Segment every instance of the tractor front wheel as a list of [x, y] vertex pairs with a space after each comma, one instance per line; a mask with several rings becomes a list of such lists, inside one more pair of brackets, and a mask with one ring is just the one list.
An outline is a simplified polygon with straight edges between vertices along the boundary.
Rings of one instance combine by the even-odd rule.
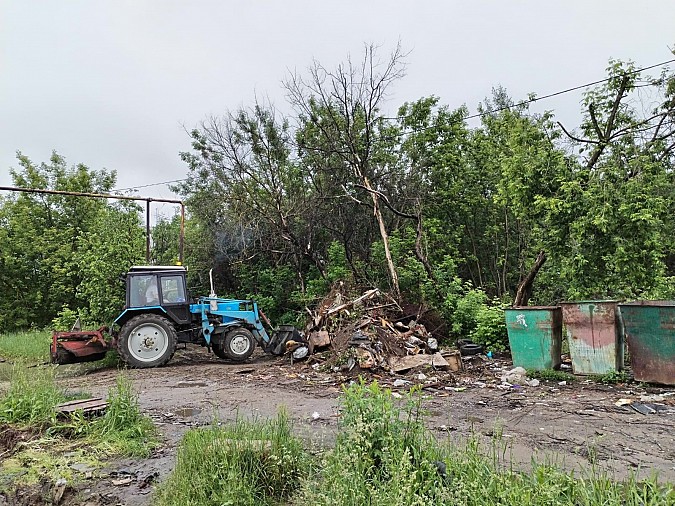
[[147, 368], [161, 366], [168, 362], [175, 352], [177, 343], [177, 335], [175, 329], [169, 320], [156, 314], [142, 314], [131, 319], [124, 324], [120, 330], [118, 342], [118, 352], [123, 361], [130, 366], [136, 368]]
[[[253, 334], [247, 328], [235, 328], [227, 333], [221, 344], [222, 348], [222, 353], [233, 361], [241, 362], [247, 359], [253, 354], [256, 344]], [[219, 356], [221, 354], [215, 353]]]

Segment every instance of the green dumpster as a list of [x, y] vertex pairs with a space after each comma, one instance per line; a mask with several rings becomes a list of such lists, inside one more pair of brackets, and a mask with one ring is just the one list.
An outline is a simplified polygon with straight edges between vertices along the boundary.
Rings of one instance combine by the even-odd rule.
[[675, 301], [638, 301], [619, 305], [620, 314], [623, 321], [629, 350], [631, 367], [635, 380], [645, 382], [675, 385]]
[[562, 317], [561, 308], [548, 306], [539, 307], [533, 306], [506, 308], [505, 313], [508, 336], [514, 366], [519, 366], [529, 369], [535, 369], [539, 370], [559, 368], [561, 363]]

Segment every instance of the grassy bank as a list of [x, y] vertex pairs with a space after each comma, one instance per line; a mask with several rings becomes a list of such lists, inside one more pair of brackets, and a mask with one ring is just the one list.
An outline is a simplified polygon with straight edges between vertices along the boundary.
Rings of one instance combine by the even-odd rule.
[[49, 349], [51, 338], [51, 332], [45, 331], [30, 330], [26, 331], [0, 334], [0, 357], [6, 359], [21, 359], [30, 363], [43, 363], [49, 361]]
[[300, 441], [291, 435], [291, 428], [287, 417], [282, 413], [276, 419], [262, 422], [252, 422], [240, 420], [223, 428], [215, 425], [210, 428], [190, 431], [185, 436], [178, 451], [176, 468], [157, 493], [155, 503], [159, 506], [170, 506], [179, 504], [202, 505], [235, 505], [246, 506], [271, 505], [285, 503], [300, 486], [302, 477], [309, 475], [309, 461]]
[[136, 396], [128, 379], [120, 374], [114, 387], [110, 389], [108, 396], [108, 407], [102, 416], [86, 417], [79, 413], [67, 418], [59, 417], [55, 407], [60, 403], [73, 398], [59, 386], [55, 380], [56, 367], [36, 367], [28, 369], [18, 362], [12, 366], [9, 388], [0, 395], [0, 491], [11, 492], [18, 487], [30, 485], [45, 479], [53, 481], [63, 477], [72, 483], [83, 476], [70, 468], [71, 464], [85, 464], [94, 469], [102, 465], [102, 459], [115, 456], [131, 456], [146, 457], [158, 444], [157, 434], [151, 420], [140, 413]]
[[326, 451], [319, 457], [305, 458], [298, 442], [292, 437], [285, 418], [258, 424], [237, 423], [232, 426], [193, 430], [187, 433], [178, 453], [175, 471], [159, 490], [154, 503], [158, 506], [174, 504], [209, 505], [232, 504], [275, 504], [331, 506], [489, 505], [642, 506], [672, 506], [675, 502], [675, 493], [672, 484], [660, 484], [656, 478], [640, 481], [634, 478], [618, 482], [592, 466], [584, 476], [571, 473], [554, 464], [533, 463], [527, 471], [513, 469], [505, 461], [509, 449], [497, 435], [490, 447], [483, 447], [475, 439], [460, 447], [437, 441], [425, 427], [420, 394], [413, 392], [402, 405], [392, 398], [391, 392], [373, 383], [351, 385], [342, 396], [340, 424], [335, 447]]

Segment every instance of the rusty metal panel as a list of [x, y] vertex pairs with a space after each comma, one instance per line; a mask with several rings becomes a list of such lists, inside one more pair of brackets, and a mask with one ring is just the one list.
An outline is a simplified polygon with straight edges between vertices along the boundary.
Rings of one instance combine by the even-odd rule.
[[670, 385], [675, 385], [675, 301], [640, 301], [618, 305], [624, 325], [630, 354], [631, 367], [636, 380], [640, 381]]
[[617, 310], [617, 301], [579, 301], [561, 303], [564, 324], [568, 341], [574, 374], [604, 374], [614, 371], [623, 369], [623, 334], [620, 329]]
[[562, 315], [560, 307], [541, 307], [527, 306], [510, 308], [505, 310], [505, 315], [510, 347], [514, 366], [518, 366], [540, 370], [559, 368], [561, 361], [562, 323]]

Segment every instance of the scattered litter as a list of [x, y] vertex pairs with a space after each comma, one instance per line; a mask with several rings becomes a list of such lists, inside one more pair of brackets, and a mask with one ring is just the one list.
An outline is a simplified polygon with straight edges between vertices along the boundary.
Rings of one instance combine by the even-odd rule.
[[619, 407], [629, 405], [633, 403], [633, 400], [631, 399], [624, 398], [617, 400], [614, 404]]
[[113, 479], [111, 483], [115, 486], [126, 486], [133, 482], [133, 478], [131, 477], [127, 477], [119, 479]]
[[397, 392], [392, 392], [391, 394], [393, 398], [400, 399], [404, 397], [399, 393]]
[[657, 414], [661, 411], [667, 411], [664, 405], [653, 404], [639, 403], [634, 402], [630, 404], [630, 407], [639, 413], [644, 415]]
[[84, 474], [89, 473], [90, 473], [96, 469], [92, 466], [84, 463], [72, 463], [68, 465], [71, 469], [75, 470]]
[[155, 472], [149, 474], [144, 478], [141, 481], [138, 485], [139, 489], [143, 489], [154, 483], [159, 476], [159, 472], [155, 471]]
[[398, 378], [400, 379], [396, 379], [393, 383], [393, 386], [398, 388], [401, 387], [402, 387], [410, 383], [409, 381], [402, 379]]
[[292, 356], [294, 360], [299, 360], [303, 359], [307, 357], [309, 353], [309, 348], [306, 346], [299, 346], [292, 352]]
[[526, 384], [532, 387], [536, 387], [540, 385], [540, 380], [535, 378], [534, 379], [528, 380], [525, 381]]
[[52, 504], [58, 505], [61, 501], [67, 485], [67, 480], [64, 478], [59, 478], [55, 483], [51, 493], [52, 497]]
[[503, 384], [508, 384], [512, 385], [521, 384], [526, 381], [526, 377], [527, 373], [525, 369], [519, 366], [512, 369], [500, 377]]
[[202, 387], [206, 387], [207, 385], [205, 381], [179, 381], [176, 385], [177, 388]]
[[319, 412], [316, 411], [312, 413], [312, 418], [313, 420], [317, 420], [321, 418], [321, 416]]
[[422, 354], [403, 356], [393, 356], [389, 358], [389, 367], [394, 372], [401, 372], [424, 366], [430, 366], [434, 368], [445, 369], [449, 366], [448, 362], [444, 359], [440, 353], [436, 353], [433, 355]]
[[232, 371], [236, 374], [249, 374], [255, 372], [255, 369], [253, 368], [241, 368], [234, 371]]

